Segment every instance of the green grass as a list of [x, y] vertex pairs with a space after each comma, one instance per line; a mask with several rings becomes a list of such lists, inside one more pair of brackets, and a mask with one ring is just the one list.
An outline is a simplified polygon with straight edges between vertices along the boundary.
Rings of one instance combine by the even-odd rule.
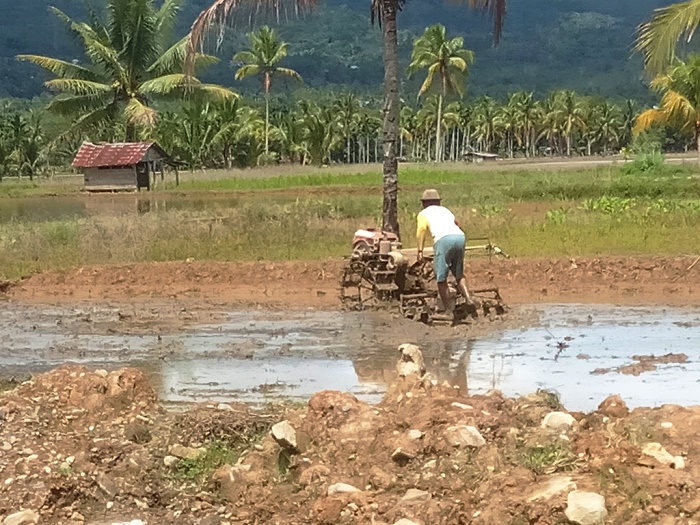
[[206, 447], [206, 451], [194, 459], [182, 459], [176, 465], [173, 477], [177, 480], [185, 482], [191, 482], [197, 484], [201, 484], [209, 480], [214, 471], [223, 466], [229, 464], [234, 464], [238, 457], [239, 453], [224, 443], [220, 442], [213, 442]]
[[[210, 195], [201, 192], [183, 197], [176, 193], [155, 193], [157, 212], [137, 215], [133, 196], [105, 197], [72, 197], [66, 200], [12, 201], [14, 206], [40, 206], [44, 212], [50, 204], [75, 213], [64, 220], [0, 222], [0, 279], [12, 279], [38, 271], [76, 267], [81, 265], [181, 260], [302, 260], [337, 259], [347, 254], [355, 229], [380, 225], [381, 201], [379, 174], [331, 174], [314, 173], [301, 176], [232, 179], [192, 182], [190, 187], [200, 189], [209, 185], [236, 190], [258, 187], [257, 191]], [[567, 256], [688, 254], [700, 252], [700, 238], [696, 235], [700, 222], [700, 182], [687, 167], [662, 166], [652, 173], [628, 173], [616, 167], [580, 170], [530, 172], [435, 170], [403, 170], [399, 215], [404, 246], [413, 246], [419, 194], [425, 186], [436, 186], [471, 238], [487, 236], [511, 255], [523, 257], [563, 257]], [[318, 191], [288, 190], [295, 184], [317, 185]], [[114, 201], [117, 211], [105, 211], [103, 202]], [[77, 212], [94, 214], [79, 218]], [[319, 186], [328, 182], [340, 184]]]

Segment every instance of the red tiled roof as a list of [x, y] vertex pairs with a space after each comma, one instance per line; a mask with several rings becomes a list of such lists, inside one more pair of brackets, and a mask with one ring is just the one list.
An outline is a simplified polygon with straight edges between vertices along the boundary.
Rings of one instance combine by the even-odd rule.
[[153, 142], [119, 143], [93, 144], [86, 142], [82, 144], [73, 161], [72, 166], [78, 168], [121, 166], [127, 166], [136, 164], [140, 162], [146, 154], [149, 149], [154, 145], [160, 150], [157, 145]]

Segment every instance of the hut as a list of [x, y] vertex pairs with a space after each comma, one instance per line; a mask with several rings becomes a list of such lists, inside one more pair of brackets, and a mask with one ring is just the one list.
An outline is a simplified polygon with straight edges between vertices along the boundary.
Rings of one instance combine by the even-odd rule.
[[163, 166], [169, 157], [164, 150], [154, 142], [114, 143], [95, 144], [84, 142], [73, 160], [72, 167], [81, 169], [84, 175], [84, 186], [86, 191], [138, 191], [142, 189], [151, 190], [155, 184], [157, 172], [163, 180]]
[[468, 152], [464, 154], [464, 159], [468, 161], [468, 162], [479, 163], [486, 161], [494, 161], [499, 160], [499, 155], [493, 153], [483, 152]]

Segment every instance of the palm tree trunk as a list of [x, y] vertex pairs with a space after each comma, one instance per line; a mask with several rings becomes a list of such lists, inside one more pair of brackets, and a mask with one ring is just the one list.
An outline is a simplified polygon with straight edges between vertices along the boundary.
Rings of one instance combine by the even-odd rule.
[[443, 96], [441, 92], [438, 96], [437, 126], [436, 133], [435, 152], [435, 162], [441, 162], [441, 137], [442, 115], [442, 110]]
[[265, 124], [265, 154], [267, 158], [269, 151], [269, 85], [266, 81], [265, 98], [266, 111]]
[[397, 16], [398, 4], [397, 0], [381, 0], [383, 30], [385, 77], [384, 85], [385, 93], [383, 132], [383, 229], [399, 235], [400, 231], [398, 219], [398, 181], [397, 140], [399, 132], [399, 115], [400, 105], [398, 72], [399, 66], [397, 34]]
[[350, 136], [349, 134], [346, 138], [346, 163], [351, 163], [350, 152]]

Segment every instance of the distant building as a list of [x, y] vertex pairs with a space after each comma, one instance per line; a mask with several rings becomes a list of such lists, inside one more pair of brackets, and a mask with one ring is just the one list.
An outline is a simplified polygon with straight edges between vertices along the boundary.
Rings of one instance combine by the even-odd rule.
[[464, 154], [464, 159], [470, 162], [475, 162], [477, 163], [487, 161], [494, 161], [500, 158], [498, 154], [482, 152], [468, 152]]
[[137, 191], [143, 189], [150, 190], [155, 183], [157, 172], [163, 177], [163, 166], [169, 157], [164, 150], [154, 142], [116, 143], [93, 144], [87, 142], [82, 144], [72, 163], [73, 168], [80, 168], [84, 175], [85, 191]]

